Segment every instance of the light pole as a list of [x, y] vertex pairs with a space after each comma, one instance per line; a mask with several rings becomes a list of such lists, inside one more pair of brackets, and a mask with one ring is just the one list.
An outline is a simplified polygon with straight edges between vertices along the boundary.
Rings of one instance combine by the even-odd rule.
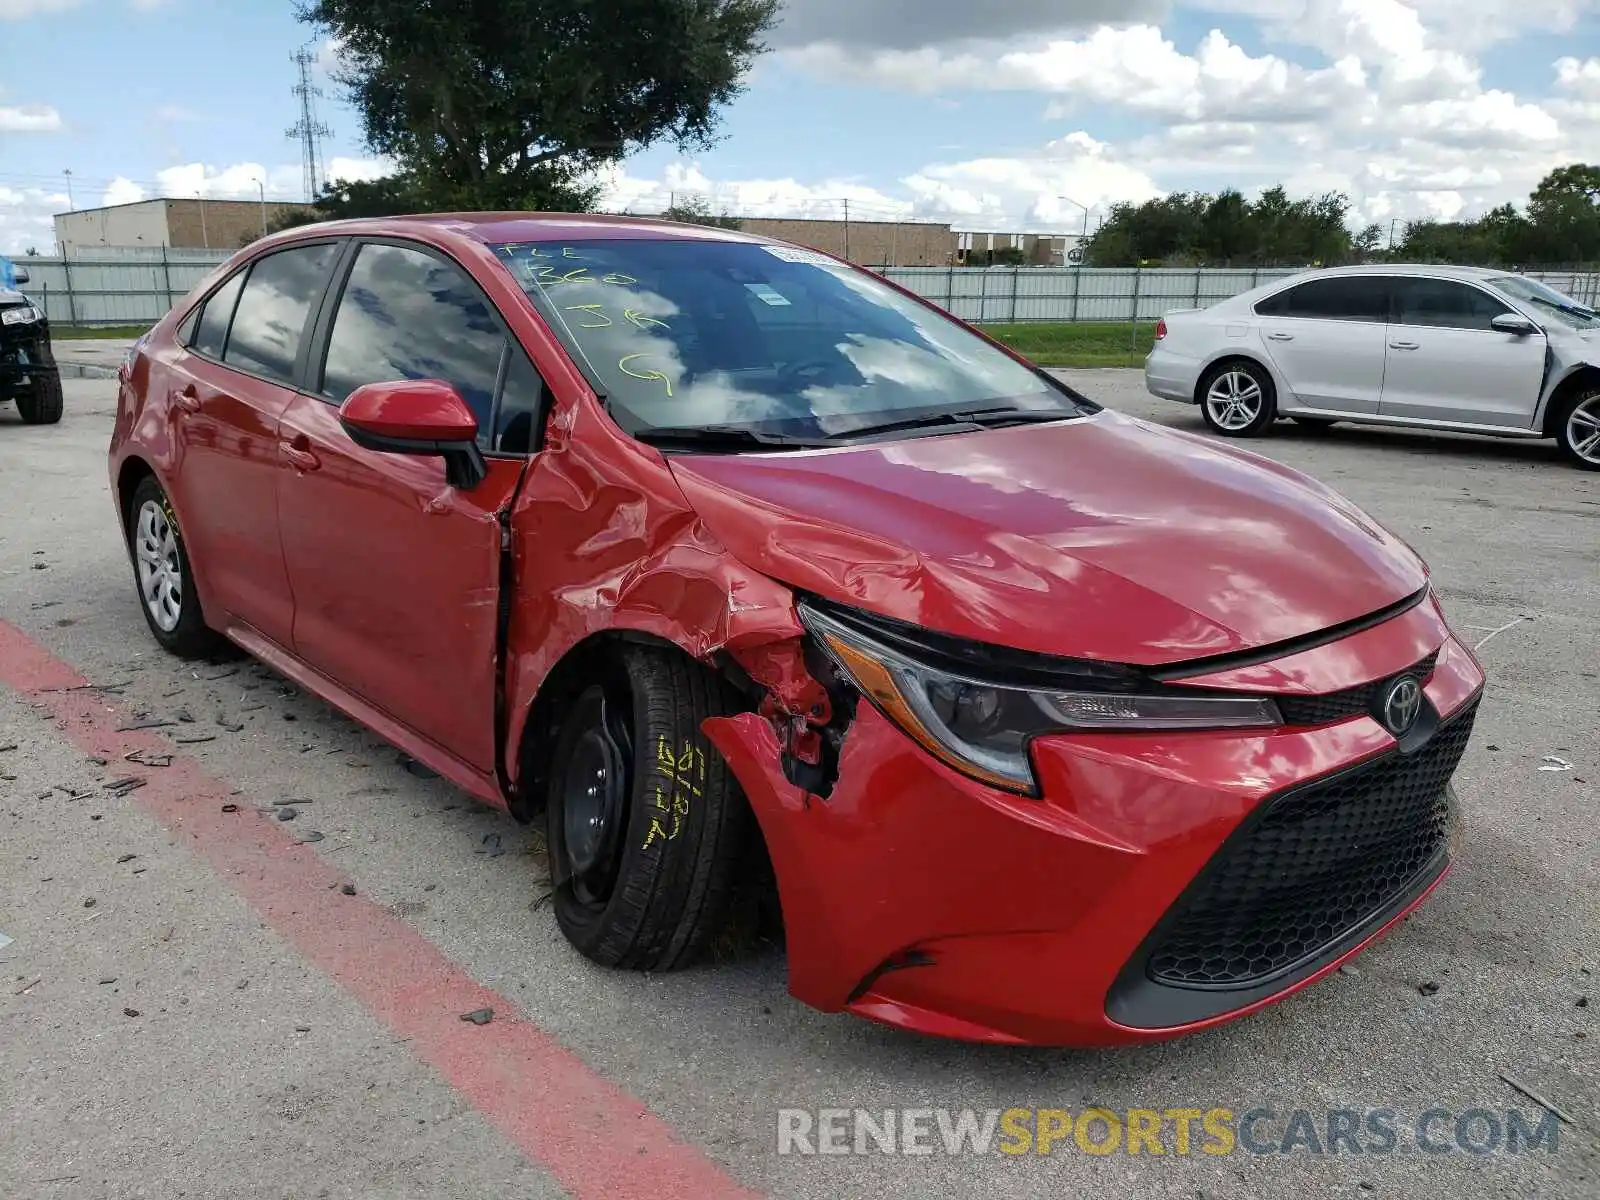
[[258, 191], [260, 199], [261, 233], [264, 238], [267, 234], [267, 214], [264, 190], [264, 182], [257, 179]]
[[1081, 243], [1086, 243], [1088, 239], [1088, 227], [1090, 211], [1089, 206], [1064, 195], [1058, 195], [1058, 198], [1076, 206], [1083, 211], [1083, 222], [1081, 238]]
[[75, 205], [73, 197], [72, 184], [72, 169], [65, 169], [63, 172], [66, 182], [66, 186], [69, 202], [69, 211], [75, 211]]

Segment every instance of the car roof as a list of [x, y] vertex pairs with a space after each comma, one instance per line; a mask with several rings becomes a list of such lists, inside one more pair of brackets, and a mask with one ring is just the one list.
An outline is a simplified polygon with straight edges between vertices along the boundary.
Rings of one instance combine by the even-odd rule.
[[489, 245], [520, 242], [547, 242], [593, 238], [645, 240], [693, 240], [771, 244], [772, 240], [731, 229], [619, 214], [517, 212], [458, 212], [417, 214], [326, 222], [296, 227], [290, 232], [300, 237], [332, 234], [413, 236], [425, 230], [447, 237], [453, 236]]
[[1298, 274], [1292, 278], [1299, 280], [1317, 277], [1355, 275], [1423, 275], [1447, 278], [1470, 279], [1496, 278], [1516, 274], [1514, 269], [1502, 269], [1436, 264], [1373, 263], [1369, 264], [1315, 269]]

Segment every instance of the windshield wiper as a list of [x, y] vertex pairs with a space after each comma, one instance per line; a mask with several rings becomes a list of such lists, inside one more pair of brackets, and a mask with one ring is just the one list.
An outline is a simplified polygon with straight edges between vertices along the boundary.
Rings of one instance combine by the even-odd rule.
[[687, 426], [683, 427], [646, 427], [633, 432], [633, 437], [642, 442], [667, 449], [746, 451], [754, 449], [817, 448], [829, 445], [825, 440], [815, 437], [766, 433], [745, 427], [729, 426]]
[[959, 428], [945, 429], [951, 426], [976, 430], [1023, 424], [1050, 423], [1074, 419], [1078, 414], [1071, 411], [1051, 411], [1009, 408], [991, 408], [985, 409], [925, 414], [915, 417], [843, 430], [829, 436], [835, 439], [862, 437], [913, 429], [930, 429], [936, 432], [960, 432]]

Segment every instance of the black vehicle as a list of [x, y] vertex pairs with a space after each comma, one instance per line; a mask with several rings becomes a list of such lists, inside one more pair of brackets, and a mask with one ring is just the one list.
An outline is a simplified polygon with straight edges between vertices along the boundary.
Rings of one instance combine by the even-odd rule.
[[[52, 424], [61, 420], [64, 404], [62, 384], [50, 343], [49, 325], [42, 308], [19, 291], [0, 285], [0, 403], [13, 400], [24, 422], [31, 424]], [[14, 273], [19, 284], [28, 283], [28, 273], [19, 266]]]

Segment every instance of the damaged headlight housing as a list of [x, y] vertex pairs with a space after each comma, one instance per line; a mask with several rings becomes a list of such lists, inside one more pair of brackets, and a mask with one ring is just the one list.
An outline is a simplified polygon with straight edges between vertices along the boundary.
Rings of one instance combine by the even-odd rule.
[[1112, 664], [1081, 663], [1081, 684], [1076, 677], [1059, 687], [986, 678], [966, 664], [930, 661], [947, 655], [922, 654], [904, 638], [881, 637], [804, 603], [800, 607], [801, 620], [839, 669], [900, 728], [941, 761], [978, 781], [1011, 791], [1038, 794], [1027, 743], [1036, 735], [1068, 731], [1135, 731], [1270, 727], [1283, 723], [1276, 705], [1269, 698], [1162, 689], [1149, 681], [1141, 692], [1138, 672]]
[[19, 305], [11, 307], [0, 309], [0, 324], [7, 326], [36, 323], [42, 318], [42, 314], [38, 308], [32, 305]]

